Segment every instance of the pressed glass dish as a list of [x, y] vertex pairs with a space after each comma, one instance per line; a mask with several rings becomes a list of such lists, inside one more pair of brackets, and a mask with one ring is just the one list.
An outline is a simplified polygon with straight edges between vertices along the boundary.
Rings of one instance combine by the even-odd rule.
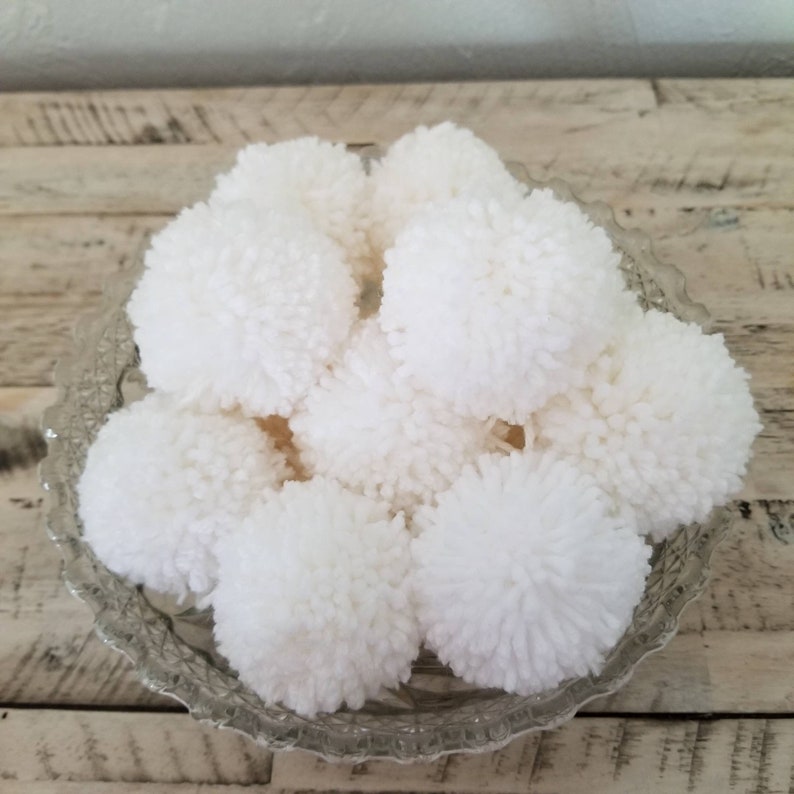
[[[681, 610], [705, 587], [712, 550], [731, 526], [731, 508], [716, 509], [706, 523], [684, 527], [654, 548], [645, 592], [627, 631], [608, 656], [601, 674], [565, 681], [555, 689], [527, 697], [474, 688], [457, 679], [432, 654], [423, 652], [415, 663], [410, 681], [396, 690], [384, 691], [358, 711], [342, 710], [307, 720], [276, 704], [266, 704], [239, 681], [212, 644], [212, 611], [186, 607], [135, 585], [107, 570], [83, 540], [76, 489], [89, 447], [109, 413], [142, 396], [147, 390], [124, 306], [141, 270], [139, 265], [108, 282], [101, 311], [77, 325], [74, 354], [56, 367], [57, 402], [43, 418], [50, 451], [41, 468], [42, 481], [49, 494], [48, 531], [65, 560], [64, 576], [68, 589], [95, 611], [95, 629], [104, 643], [130, 658], [141, 681], [151, 689], [179, 700], [200, 720], [237, 730], [274, 749], [302, 748], [327, 758], [360, 761], [370, 758], [392, 758], [402, 761], [429, 760], [449, 752], [476, 752], [497, 749], [524, 732], [558, 727], [591, 699], [614, 692], [626, 682], [642, 658], [664, 646], [675, 634]], [[684, 320], [708, 324], [707, 311], [687, 298], [681, 272], [654, 259], [647, 235], [620, 227], [607, 204], [579, 202], [564, 182], [535, 183], [521, 165], [511, 164], [511, 171], [531, 187], [550, 186], [560, 198], [576, 201], [597, 225], [604, 227], [623, 256], [621, 266], [627, 285], [638, 294], [641, 305], [667, 311]]]

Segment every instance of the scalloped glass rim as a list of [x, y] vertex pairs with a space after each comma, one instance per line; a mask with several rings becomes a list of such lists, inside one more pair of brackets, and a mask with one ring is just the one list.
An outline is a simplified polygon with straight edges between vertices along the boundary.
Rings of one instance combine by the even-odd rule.
[[[44, 427], [50, 450], [40, 469], [42, 484], [49, 494], [48, 534], [64, 556], [64, 579], [70, 592], [94, 609], [96, 632], [105, 644], [130, 658], [141, 681], [152, 690], [181, 701], [196, 719], [243, 733], [272, 749], [302, 748], [325, 758], [358, 762], [378, 757], [402, 761], [431, 760], [447, 753], [495, 750], [528, 731], [554, 728], [569, 719], [591, 699], [613, 693], [626, 682], [641, 659], [663, 647], [675, 634], [682, 609], [705, 588], [712, 551], [728, 530], [733, 516], [730, 508], [717, 509], [706, 523], [683, 528], [653, 549], [652, 570], [630, 627], [608, 656], [601, 674], [566, 681], [554, 690], [528, 697], [463, 687], [431, 656], [420, 656], [409, 684], [353, 712], [344, 710], [307, 720], [277, 705], [266, 704], [238, 681], [207, 644], [208, 614], [191, 609], [181, 610], [159, 604], [157, 598], [108, 571], [82, 540], [75, 488], [90, 444], [108, 414], [139, 395], [143, 381], [124, 306], [138, 276], [139, 266], [109, 279], [100, 311], [77, 324], [74, 353], [56, 366], [57, 402], [45, 412]], [[623, 254], [622, 269], [629, 286], [637, 292], [644, 308], [653, 306], [707, 327], [710, 318], [704, 307], [689, 300], [681, 271], [654, 258], [647, 234], [621, 228], [607, 204], [580, 202], [564, 181], [534, 182], [521, 164], [510, 163], [511, 172], [531, 187], [551, 187], [560, 198], [576, 201], [594, 222], [604, 227]]]

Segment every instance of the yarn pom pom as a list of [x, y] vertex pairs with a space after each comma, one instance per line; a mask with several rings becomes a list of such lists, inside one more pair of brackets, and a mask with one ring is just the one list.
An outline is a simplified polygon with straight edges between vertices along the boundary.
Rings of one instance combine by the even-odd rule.
[[249, 416], [289, 415], [295, 402], [304, 396], [346, 339], [355, 316], [356, 286], [338, 247], [301, 215], [289, 215], [277, 211], [259, 212], [249, 202], [226, 206], [197, 205], [184, 211], [155, 238], [146, 256], [146, 268], [127, 306], [142, 357], [142, 368], [151, 386], [176, 394], [208, 411], [239, 408]]
[[761, 428], [748, 387], [748, 376], [730, 357], [721, 334], [705, 335], [698, 325], [679, 322], [674, 316], [653, 310], [635, 316], [605, 351], [587, 370], [583, 384], [555, 397], [534, 416], [527, 431], [539, 446], [548, 447], [594, 476], [605, 491], [611, 495], [624, 520], [659, 541], [680, 525], [704, 520], [715, 505], [722, 505], [741, 488], [753, 440]]
[[293, 212], [304, 211], [315, 225], [342, 248], [356, 275], [361, 277], [369, 262], [367, 195], [367, 177], [360, 157], [346, 149], [343, 144], [336, 144], [313, 137], [303, 137], [270, 145], [263, 143], [251, 144], [238, 152], [236, 163], [230, 172], [219, 176], [209, 202], [226, 204], [244, 200], [252, 200], [260, 210], [280, 209]]
[[78, 484], [79, 508], [86, 540], [109, 569], [151, 588], [184, 597], [189, 590], [202, 595], [212, 589], [216, 576], [215, 544], [224, 541], [264, 493], [279, 486], [289, 473], [283, 456], [252, 420], [223, 415], [205, 415], [178, 407], [171, 397], [153, 392], [140, 401], [111, 415], [89, 450], [84, 470]]
[[375, 319], [371, 318], [360, 324], [341, 363], [314, 388], [289, 422], [302, 460], [310, 472], [334, 477], [350, 489], [391, 503], [395, 510], [410, 510], [419, 503], [430, 501], [436, 492], [445, 490], [458, 475], [465, 464], [486, 450], [489, 435], [486, 423], [460, 417], [439, 399], [417, 390], [396, 373], [397, 367], [389, 352], [388, 344]]
[[609, 502], [593, 480], [567, 463], [529, 450], [505, 456], [482, 455], [476, 467], [468, 467], [452, 487], [439, 497], [437, 508], [420, 507], [413, 522], [420, 533], [411, 545], [416, 568], [414, 582], [420, 623], [428, 644], [457, 675], [476, 686], [501, 688], [524, 696], [551, 688], [568, 678], [600, 671], [606, 654], [625, 631], [643, 591], [649, 549], [637, 535], [609, 515]]
[[455, 411], [481, 419], [495, 417], [521, 424], [552, 395], [576, 382], [584, 368], [607, 344], [615, 318], [628, 299], [618, 265], [620, 258], [603, 230], [593, 226], [575, 206], [555, 199], [549, 191], [535, 191], [517, 206], [465, 196], [434, 206], [412, 220], [386, 255], [380, 323], [405, 374], [414, 378], [418, 385], [452, 404]]
[[238, 533], [219, 550], [219, 583], [213, 595], [216, 641], [242, 680], [267, 702], [279, 702], [309, 718], [321, 711], [334, 711], [344, 703], [351, 709], [359, 708], [383, 686], [393, 686], [409, 678], [411, 662], [418, 652], [419, 636], [409, 591], [410, 539], [401, 516], [389, 518], [387, 506], [345, 490], [333, 481], [318, 477], [306, 482], [291, 482], [244, 521]]
[[496, 196], [506, 203], [517, 202], [526, 190], [507, 170], [496, 152], [468, 129], [458, 127], [450, 121], [432, 127], [421, 126], [394, 142], [380, 161], [372, 165], [370, 207], [370, 237], [374, 251], [382, 253], [392, 245], [398, 233], [417, 212], [434, 202], [445, 201], [463, 193], [473, 192]]

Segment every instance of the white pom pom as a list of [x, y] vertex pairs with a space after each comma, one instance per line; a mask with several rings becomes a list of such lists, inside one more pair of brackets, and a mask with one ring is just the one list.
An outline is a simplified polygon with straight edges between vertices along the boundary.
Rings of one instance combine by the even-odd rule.
[[420, 507], [413, 522], [420, 534], [411, 545], [416, 568], [414, 580], [420, 623], [429, 645], [457, 675], [474, 684], [526, 695], [553, 687], [567, 678], [600, 671], [606, 654], [624, 633], [643, 591], [649, 549], [637, 535], [608, 515], [609, 502], [593, 480], [567, 463], [526, 450], [506, 456], [482, 456], [477, 468], [468, 467], [454, 485], [439, 497], [438, 508]]
[[531, 421], [535, 444], [550, 448], [593, 475], [611, 496], [624, 519], [659, 541], [680, 525], [704, 520], [715, 505], [723, 504], [741, 489], [752, 442], [761, 428], [748, 387], [748, 375], [732, 361], [721, 335], [705, 335], [697, 325], [681, 323], [672, 316], [653, 310], [635, 317], [588, 369], [582, 385], [552, 399]]
[[517, 201], [526, 189], [507, 170], [494, 150], [467, 129], [458, 127], [449, 121], [430, 128], [421, 126], [394, 142], [381, 160], [373, 165], [371, 176], [371, 219], [370, 238], [375, 250], [382, 253], [392, 245], [399, 232], [417, 212], [434, 202], [446, 201], [462, 193], [474, 192], [497, 196], [506, 203]]
[[142, 359], [142, 366], [150, 385], [199, 404], [204, 411], [239, 407], [250, 416], [289, 415], [295, 402], [302, 398], [346, 339], [355, 316], [355, 284], [337, 246], [300, 215], [255, 211], [251, 203], [240, 203], [225, 208], [199, 204], [183, 212], [154, 239], [146, 257], [146, 269], [128, 305]]
[[462, 467], [487, 449], [489, 444], [489, 428], [485, 423], [457, 416], [440, 400], [425, 392], [418, 391], [398, 375], [385, 338], [373, 317], [360, 324], [341, 363], [314, 388], [290, 420], [295, 442], [309, 471], [334, 477], [350, 489], [391, 503], [394, 510], [411, 509], [419, 503], [431, 501], [435, 493], [446, 489], [458, 475]]
[[113, 571], [149, 587], [183, 597], [189, 590], [204, 595], [213, 587], [216, 575], [215, 544], [228, 536], [265, 492], [280, 485], [288, 473], [284, 458], [252, 420], [222, 415], [204, 415], [177, 407], [171, 398], [154, 392], [142, 400], [111, 415], [88, 452], [86, 465], [78, 484], [79, 508], [85, 537], [99, 558]]
[[267, 702], [280, 702], [308, 718], [320, 711], [334, 711], [343, 704], [358, 709], [383, 686], [393, 686], [409, 678], [411, 662], [418, 652], [419, 639], [408, 579], [411, 540], [401, 517], [389, 518], [387, 506], [346, 491], [334, 482], [317, 477], [308, 482], [287, 482], [282, 491], [247, 518], [236, 535], [219, 552], [219, 583], [213, 594], [216, 639], [220, 649], [248, 686]]
[[231, 171], [218, 177], [215, 189], [209, 200], [210, 204], [252, 200], [260, 210], [305, 211], [316, 226], [341, 246], [356, 275], [361, 276], [369, 261], [367, 196], [368, 188], [366, 175], [360, 157], [346, 150], [344, 144], [334, 144], [315, 137], [303, 137], [270, 145], [263, 143], [252, 144], [239, 151], [235, 165]]
[[558, 201], [545, 191], [535, 191], [516, 207], [466, 196], [434, 206], [412, 220], [386, 255], [380, 323], [404, 372], [422, 387], [451, 403], [458, 412], [483, 419], [493, 416], [521, 424], [550, 397], [578, 380], [584, 367], [602, 350], [609, 338], [617, 312], [624, 311], [627, 297], [618, 265], [620, 259], [603, 230], [592, 225], [575, 206]]

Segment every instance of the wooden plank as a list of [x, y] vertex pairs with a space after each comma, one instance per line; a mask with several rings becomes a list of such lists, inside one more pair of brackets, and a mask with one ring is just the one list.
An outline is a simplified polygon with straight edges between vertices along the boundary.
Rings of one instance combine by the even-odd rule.
[[[794, 653], [794, 634], [791, 630], [775, 631], [707, 631], [692, 634], [690, 625], [686, 632], [677, 635], [664, 650], [645, 659], [627, 684], [615, 694], [592, 702], [583, 710], [598, 713], [663, 714], [762, 713], [786, 715], [794, 710], [794, 688], [791, 677], [791, 660]], [[791, 597], [783, 595], [781, 599], [791, 607]], [[707, 592], [705, 599], [711, 603], [711, 596]]]
[[783, 105], [789, 108], [794, 107], [794, 81], [787, 79], [771, 79], [744, 78], [740, 79], [659, 79], [651, 81], [658, 104], [673, 103], [684, 103], [715, 110], [728, 106], [732, 107], [765, 104]]
[[0, 298], [0, 385], [22, 386], [49, 385], [53, 383], [53, 370], [58, 359], [74, 350], [73, 333], [78, 319], [97, 307], [100, 303], [100, 295], [84, 296], [76, 295], [59, 296], [57, 305], [53, 307], [51, 298], [33, 298], [17, 301], [10, 305], [4, 298]]
[[50, 384], [55, 361], [72, 350], [72, 331], [78, 319], [99, 306], [104, 282], [110, 275], [140, 260], [151, 233], [161, 227], [167, 219], [161, 216], [125, 216], [121, 218], [90, 216], [64, 217], [24, 217], [0, 219], [0, 383], [19, 385]]
[[463, 791], [508, 794], [558, 794], [587, 791], [635, 794], [639, 792], [788, 792], [794, 769], [794, 723], [787, 720], [670, 720], [654, 721], [633, 719], [577, 718], [554, 731], [531, 734], [492, 754], [449, 756], [429, 765], [400, 765], [382, 760], [353, 766], [327, 763], [302, 753], [279, 754], [274, 758], [272, 786], [310, 791], [331, 789], [367, 792], [383, 790], [432, 792]]
[[621, 206], [616, 210], [616, 218], [621, 225], [643, 231], [651, 238], [654, 252], [661, 261], [676, 265], [686, 274], [688, 291], [693, 299], [704, 302], [714, 316], [724, 321], [772, 322], [791, 318], [794, 313], [794, 262], [790, 253], [794, 248], [794, 209], [744, 208], [641, 207]]
[[695, 635], [703, 640], [704, 648], [710, 644], [705, 635], [710, 632], [758, 632], [761, 636], [766, 632], [786, 632], [794, 630], [794, 590], [790, 586], [791, 572], [794, 568], [794, 502], [759, 500], [745, 503], [743, 509], [746, 518], [738, 518], [727, 536], [714, 552], [707, 590], [702, 597], [687, 607], [681, 622], [680, 633]]
[[0, 213], [14, 215], [42, 213], [85, 214], [172, 213], [209, 193], [215, 174], [228, 168], [234, 160], [234, 148], [218, 146], [185, 146], [181, 147], [137, 147], [133, 149], [109, 147], [65, 147], [0, 149]]
[[2, 782], [2, 794], [248, 794], [265, 791], [269, 794], [278, 794], [277, 790], [264, 786], [180, 783], [133, 783], [114, 781], [70, 781], [56, 780], [19, 782], [10, 780]]
[[100, 782], [118, 781], [138, 784], [163, 783], [233, 785], [267, 784], [271, 776], [272, 754], [235, 732], [201, 725], [185, 714], [167, 714], [96, 712], [80, 710], [4, 709], [0, 712], [0, 791], [4, 791], [5, 780], [20, 783], [39, 781]]
[[236, 792], [238, 786], [252, 785], [268, 791], [431, 792], [458, 792], [514, 794], [560, 794], [588, 790], [631, 794], [642, 792], [786, 792], [794, 769], [794, 722], [783, 719], [652, 720], [631, 718], [576, 718], [554, 731], [526, 735], [497, 752], [473, 755], [456, 754], [429, 764], [403, 765], [387, 761], [374, 761], [361, 764], [327, 763], [300, 751], [271, 755], [236, 734], [204, 727], [184, 715], [9, 709], [0, 712], [0, 778], [4, 791], [105, 791], [109, 792], [148, 791], [160, 792], [209, 791], [221, 784]]
[[491, 114], [499, 108], [513, 109], [525, 105], [562, 110], [580, 107], [605, 113], [651, 110], [656, 102], [650, 82], [642, 80], [563, 80], [466, 83], [232, 88], [204, 90], [68, 92], [0, 95], [0, 147], [64, 145], [68, 146], [222, 144], [240, 146], [251, 140], [273, 141], [308, 134], [361, 143], [371, 142], [367, 135], [374, 126], [384, 136], [399, 134], [411, 123], [436, 123], [450, 116], [467, 116], [473, 124], [486, 125]]
[[44, 409], [53, 403], [55, 399], [55, 388], [42, 388], [6, 387], [0, 389], [0, 417], [6, 421], [16, 423], [38, 422]]
[[[759, 406], [763, 428], [753, 447], [753, 454], [740, 498], [749, 499], [774, 500], [789, 499], [792, 466], [794, 465], [794, 414], [790, 407], [777, 411], [768, 411]], [[791, 388], [786, 391], [791, 401]], [[756, 397], [757, 406], [759, 401]]]
[[0, 299], [11, 306], [20, 299], [35, 296], [48, 296], [53, 303], [79, 295], [98, 296], [107, 277], [139, 260], [148, 244], [148, 237], [168, 222], [170, 216], [109, 216], [88, 215], [84, 216], [38, 216], [0, 217]]
[[[789, 207], [794, 205], [794, 167], [781, 132], [758, 138], [758, 147], [749, 148], [742, 135], [723, 133], [719, 146], [709, 148], [718, 130], [706, 129], [694, 139], [676, 137], [677, 127], [698, 129], [699, 120], [686, 118], [656, 119], [639, 118], [585, 134], [563, 130], [555, 118], [533, 130], [509, 129], [510, 115], [488, 138], [505, 159], [525, 162], [535, 179], [559, 178], [567, 181], [585, 199], [606, 201], [614, 206], [673, 207]], [[187, 145], [176, 147], [69, 147], [0, 149], [0, 214], [87, 214], [172, 213], [207, 196], [216, 174], [230, 168], [237, 148], [219, 145], [203, 146]], [[631, 157], [617, 156], [616, 146], [628, 147]], [[376, 141], [385, 146], [395, 137], [391, 134]]]
[[[601, 198], [617, 205], [712, 207], [716, 206], [781, 207], [794, 205], [794, 164], [787, 130], [794, 124], [792, 103], [767, 101], [705, 105], [700, 101], [663, 101], [664, 92], [674, 93], [675, 81], [656, 84], [656, 95], [650, 82], [582, 82], [577, 85], [522, 83], [431, 86], [360, 86], [344, 88], [274, 89], [250, 97], [244, 92], [139, 92], [127, 98], [136, 105], [123, 112], [139, 119], [136, 124], [118, 121], [118, 127], [130, 127], [121, 138], [134, 146], [105, 146], [114, 137], [97, 123], [78, 125], [78, 117], [92, 118], [92, 95], [11, 99], [5, 137], [8, 145], [0, 148], [0, 213], [134, 213], [173, 212], [205, 195], [217, 171], [228, 166], [235, 150], [246, 138], [278, 140], [309, 133], [351, 143], [387, 143], [419, 123], [431, 123], [448, 118], [473, 128], [509, 159], [523, 160], [538, 179], [553, 175], [566, 179], [588, 198]], [[227, 131], [241, 126], [238, 113], [256, 118], [251, 132], [244, 135]], [[715, 89], [712, 82], [703, 82], [701, 95]], [[146, 144], [146, 140], [164, 140], [168, 145]]]

